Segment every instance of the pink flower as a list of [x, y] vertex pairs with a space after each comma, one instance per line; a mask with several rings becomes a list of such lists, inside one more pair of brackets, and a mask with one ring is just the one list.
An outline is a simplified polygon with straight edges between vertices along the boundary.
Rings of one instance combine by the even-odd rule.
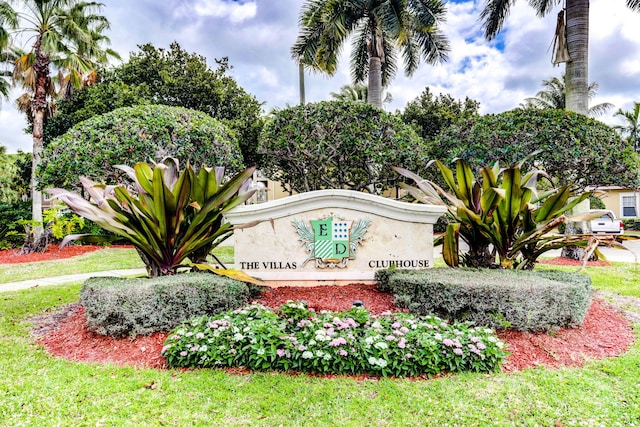
[[342, 337], [338, 337], [340, 338], [333, 339], [329, 344], [329, 346], [335, 347], [346, 344], [346, 340]]
[[450, 338], [449, 340], [448, 338], [443, 340], [443, 344], [448, 347], [452, 347], [454, 344], [454, 343]]
[[462, 349], [458, 348], [454, 348], [453, 352], [457, 355], [463, 355], [463, 353]]
[[181, 351], [180, 354], [180, 356], [184, 357], [187, 356], [188, 352], [187, 354], [187, 351]]
[[402, 349], [406, 348], [406, 341], [404, 337], [403, 337], [399, 340], [398, 345], [398, 347]]
[[348, 352], [343, 349], [340, 349], [338, 352], [339, 355], [342, 356], [347, 356], [348, 354]]
[[283, 349], [277, 349], [276, 354], [277, 352], [278, 357], [284, 357], [286, 355], [286, 351]]
[[201, 339], [205, 337], [204, 333], [200, 332], [199, 331], [196, 335], [196, 339]]

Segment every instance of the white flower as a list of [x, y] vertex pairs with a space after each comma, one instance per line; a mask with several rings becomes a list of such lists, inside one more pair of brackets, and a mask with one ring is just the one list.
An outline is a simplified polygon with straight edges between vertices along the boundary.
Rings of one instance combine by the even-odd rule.
[[241, 334], [239, 332], [235, 334], [233, 338], [235, 342], [236, 341], [240, 341], [244, 339], [245, 337]]
[[263, 348], [259, 348], [261, 349], [258, 349], [256, 353], [259, 355], [263, 355], [265, 353], [265, 349]]
[[309, 359], [313, 358], [313, 353], [310, 351], [304, 351], [302, 354], [302, 358], [305, 359]]
[[380, 349], [387, 349], [388, 347], [388, 345], [384, 342], [378, 342], [374, 344], [374, 347]]

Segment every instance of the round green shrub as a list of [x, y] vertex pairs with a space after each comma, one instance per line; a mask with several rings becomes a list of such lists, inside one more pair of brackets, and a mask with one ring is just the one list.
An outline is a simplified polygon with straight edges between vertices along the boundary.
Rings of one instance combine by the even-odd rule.
[[243, 306], [247, 303], [252, 294], [251, 288], [248, 284], [228, 278], [208, 273], [186, 273], [169, 276], [130, 279], [111, 277], [93, 277], [84, 282], [80, 294], [80, 301], [85, 308], [88, 328], [99, 334], [113, 336], [128, 336], [144, 335], [159, 331], [167, 331], [193, 317], [212, 315]]
[[447, 164], [454, 158], [466, 159], [473, 167], [490, 166], [499, 161], [503, 164], [515, 164], [528, 157], [524, 170], [534, 167], [545, 171], [562, 185], [573, 183], [579, 186], [598, 185], [620, 185], [632, 188], [638, 184], [638, 157], [631, 144], [623, 140], [613, 128], [597, 120], [570, 111], [551, 109], [544, 110], [532, 109], [519, 109], [496, 114], [490, 114], [467, 120], [442, 132], [430, 147], [431, 158], [441, 160]]
[[79, 188], [79, 177], [84, 176], [96, 181], [110, 184], [118, 182], [123, 172], [112, 167], [121, 164], [131, 166], [138, 162], [152, 161], [157, 162], [168, 156], [175, 157], [184, 165], [188, 162], [197, 169], [205, 164], [209, 166], [225, 166], [227, 174], [233, 174], [243, 169], [243, 158], [235, 134], [226, 126], [204, 113], [184, 108], [161, 105], [141, 105], [120, 108], [77, 124], [61, 137], [55, 139], [45, 148], [40, 173], [42, 187]]
[[367, 191], [378, 194], [395, 185], [400, 176], [390, 168], [397, 165], [419, 173], [427, 162], [425, 145], [412, 127], [402, 122], [399, 116], [385, 112], [366, 103], [347, 101], [327, 101], [286, 108], [275, 112], [263, 130], [259, 142], [259, 152], [264, 155], [262, 169], [269, 178], [288, 184], [293, 191], [304, 192], [322, 189], [349, 189], [359, 191]]

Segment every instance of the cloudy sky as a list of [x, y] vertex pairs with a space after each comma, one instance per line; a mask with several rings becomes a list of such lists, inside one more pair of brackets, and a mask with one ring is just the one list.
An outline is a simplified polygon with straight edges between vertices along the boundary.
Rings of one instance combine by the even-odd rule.
[[[141, 44], [150, 43], [157, 47], [167, 48], [172, 41], [177, 41], [185, 50], [205, 56], [211, 67], [215, 69], [215, 58], [228, 57], [232, 66], [231, 75], [248, 92], [264, 103], [264, 111], [299, 103], [298, 70], [290, 55], [290, 49], [297, 36], [299, 11], [304, 0], [101, 0], [105, 5], [103, 12], [110, 22], [111, 47], [120, 53], [124, 60]], [[433, 93], [448, 93], [460, 100], [467, 96], [481, 102], [481, 113], [497, 113], [514, 108], [541, 89], [541, 80], [560, 75], [564, 67], [552, 67], [550, 48], [555, 30], [556, 10], [544, 19], [538, 18], [525, 0], [518, 1], [507, 21], [499, 44], [485, 42], [477, 17], [485, 0], [448, 2], [448, 18], [443, 28], [452, 47], [448, 63], [437, 66], [421, 65], [411, 78], [405, 77], [401, 68], [387, 91], [393, 95], [393, 102], [385, 107], [389, 111], [401, 110], [428, 86]], [[593, 102], [611, 102], [616, 108], [631, 109], [633, 100], [640, 101], [640, 14], [626, 9], [624, 0], [591, 0], [590, 25], [589, 81], [596, 81], [600, 85], [597, 98]], [[19, 150], [30, 151], [31, 141], [22, 131], [26, 122], [9, 101], [3, 101], [0, 112], [0, 145], [5, 145], [10, 153]], [[339, 70], [333, 78], [311, 73], [306, 78], [306, 101], [311, 102], [331, 99], [330, 93], [339, 91], [340, 87], [350, 83], [347, 45]], [[619, 123], [611, 114], [601, 119], [610, 124]]]

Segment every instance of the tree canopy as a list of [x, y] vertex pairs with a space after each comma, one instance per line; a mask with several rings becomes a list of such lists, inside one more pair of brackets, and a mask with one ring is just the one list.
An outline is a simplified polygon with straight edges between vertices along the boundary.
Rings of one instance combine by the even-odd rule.
[[259, 164], [259, 158], [256, 154], [258, 136], [262, 126], [262, 105], [255, 98], [244, 91], [227, 73], [231, 68], [227, 58], [216, 59], [217, 68], [213, 69], [208, 66], [205, 57], [193, 53], [189, 53], [182, 49], [178, 43], [173, 42], [169, 49], [157, 48], [150, 44], [139, 46], [140, 51], [132, 53], [128, 61], [120, 66], [102, 73], [102, 78], [94, 85], [76, 94], [70, 101], [61, 103], [56, 116], [47, 126], [48, 140], [61, 135], [73, 125], [96, 115], [105, 113], [117, 108], [143, 104], [159, 104], [183, 107], [204, 112], [210, 116], [223, 122], [236, 132], [246, 164]]
[[259, 149], [265, 156], [263, 170], [267, 176], [289, 186], [293, 191], [302, 192], [323, 189], [348, 189], [378, 193], [394, 185], [399, 177], [390, 166], [399, 166], [418, 171], [426, 162], [426, 151], [422, 141], [411, 127], [403, 123], [398, 116], [383, 111], [365, 103], [349, 101], [326, 101], [287, 108], [275, 112], [261, 133]]
[[188, 163], [198, 169], [204, 164], [211, 166], [224, 166], [229, 174], [237, 172], [243, 167], [242, 156], [234, 132], [222, 123], [199, 111], [161, 105], [142, 105], [131, 107], [124, 107], [79, 123], [62, 136], [53, 140], [45, 149], [41, 173], [41, 185], [65, 188], [80, 188], [79, 177], [84, 176], [94, 181], [110, 184], [118, 182], [122, 172], [113, 168], [114, 164], [132, 166], [136, 163], [150, 160], [157, 162], [168, 156], [175, 157], [184, 165]]
[[432, 141], [443, 130], [463, 120], [478, 116], [478, 111], [480, 106], [479, 102], [466, 97], [464, 101], [456, 100], [448, 94], [439, 94], [435, 97], [427, 86], [422, 93], [416, 98], [408, 103], [401, 115], [403, 121], [414, 126], [425, 142]]
[[615, 130], [601, 122], [573, 112], [551, 109], [543, 110], [526, 109], [509, 111], [499, 114], [491, 114], [468, 120], [443, 132], [430, 147], [431, 157], [448, 163], [455, 158], [467, 159], [474, 167], [491, 165], [497, 161], [508, 164], [514, 164], [529, 156], [530, 166], [542, 169], [558, 180], [558, 186], [573, 183], [582, 187], [590, 185], [617, 185], [635, 187], [638, 183], [638, 158], [631, 144], [622, 140]]

